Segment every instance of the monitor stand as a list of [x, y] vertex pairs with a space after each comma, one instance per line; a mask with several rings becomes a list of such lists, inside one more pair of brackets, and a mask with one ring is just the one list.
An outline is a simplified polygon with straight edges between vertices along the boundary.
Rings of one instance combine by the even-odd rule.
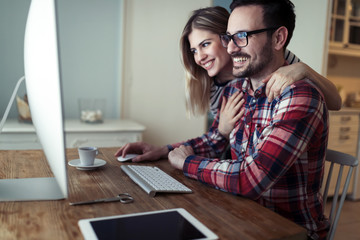
[[0, 179], [0, 202], [7, 201], [26, 201], [49, 200], [55, 200], [64, 199], [65, 197], [60, 188], [55, 178], [33, 178], [11, 179]]

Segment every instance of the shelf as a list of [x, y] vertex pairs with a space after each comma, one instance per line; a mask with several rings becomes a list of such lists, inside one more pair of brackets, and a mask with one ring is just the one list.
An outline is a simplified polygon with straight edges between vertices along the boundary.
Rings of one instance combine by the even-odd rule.
[[360, 50], [356, 49], [349, 48], [335, 47], [330, 46], [329, 50], [329, 54], [338, 55], [348, 56], [355, 57], [360, 57]]
[[[85, 145], [101, 147], [112, 147], [121, 146], [127, 143], [141, 141], [142, 139], [142, 134], [146, 128], [142, 125], [130, 120], [110, 119], [105, 119], [103, 123], [93, 124], [84, 123], [77, 119], [67, 119], [64, 124], [66, 147], [69, 148], [76, 148]], [[41, 149], [41, 145], [36, 133], [33, 125], [28, 123], [21, 123], [16, 119], [8, 119], [4, 126], [3, 130], [0, 136], [0, 150], [17, 149]]]

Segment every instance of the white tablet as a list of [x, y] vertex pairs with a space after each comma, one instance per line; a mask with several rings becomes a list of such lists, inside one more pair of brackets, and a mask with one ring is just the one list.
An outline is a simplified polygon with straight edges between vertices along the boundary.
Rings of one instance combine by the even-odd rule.
[[156, 240], [167, 239], [203, 239], [207, 240], [214, 239], [218, 239], [217, 235], [216, 235], [184, 209], [180, 208], [172, 209], [148, 212], [97, 218], [79, 220], [78, 223], [85, 240], [106, 239], [106, 240], [117, 239], [125, 240], [132, 239], [158, 239]]

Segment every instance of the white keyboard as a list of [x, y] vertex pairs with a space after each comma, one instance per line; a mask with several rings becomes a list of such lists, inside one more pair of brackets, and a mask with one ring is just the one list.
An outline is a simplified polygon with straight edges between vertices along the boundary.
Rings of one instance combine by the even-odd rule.
[[153, 198], [157, 192], [176, 193], [192, 193], [192, 190], [188, 188], [184, 185], [157, 167], [136, 165], [122, 165], [121, 168], [128, 176], [146, 192]]

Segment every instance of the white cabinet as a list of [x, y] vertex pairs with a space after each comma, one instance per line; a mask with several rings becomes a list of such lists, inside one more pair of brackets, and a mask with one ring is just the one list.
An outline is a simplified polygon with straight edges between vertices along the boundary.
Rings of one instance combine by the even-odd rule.
[[[328, 148], [334, 150], [346, 153], [359, 158], [359, 134], [360, 112], [355, 109], [343, 109], [340, 111], [330, 111], [329, 131]], [[360, 179], [358, 167], [354, 171], [352, 180], [350, 184], [348, 192], [351, 199], [360, 199]], [[329, 194], [334, 193], [336, 182], [336, 178], [333, 178], [329, 190]], [[327, 173], [330, 164], [326, 164], [325, 173]], [[343, 180], [345, 181], [345, 176], [343, 176]]]
[[350, 110], [346, 111], [342, 110], [343, 111], [330, 111], [330, 118], [329, 125], [330, 123], [329, 135], [329, 139], [328, 148], [339, 151], [349, 154], [353, 156], [357, 156], [358, 139], [359, 139], [358, 135], [359, 131], [359, 113]]
[[[105, 147], [119, 147], [127, 143], [141, 141], [142, 139], [142, 134], [145, 129], [143, 125], [137, 123], [129, 120], [109, 119], [105, 119], [103, 123], [93, 124], [84, 123], [77, 120], [65, 120], [64, 126], [65, 128], [66, 148], [75, 148], [86, 145], [90, 146]], [[20, 123], [15, 119], [8, 119], [0, 136], [0, 149], [4, 150], [5, 149], [42, 149], [38, 139], [33, 125], [26, 123]]]
[[346, 55], [353, 56], [360, 56], [360, 0], [333, 0], [333, 6], [331, 14], [330, 46], [329, 53], [334, 54]]

